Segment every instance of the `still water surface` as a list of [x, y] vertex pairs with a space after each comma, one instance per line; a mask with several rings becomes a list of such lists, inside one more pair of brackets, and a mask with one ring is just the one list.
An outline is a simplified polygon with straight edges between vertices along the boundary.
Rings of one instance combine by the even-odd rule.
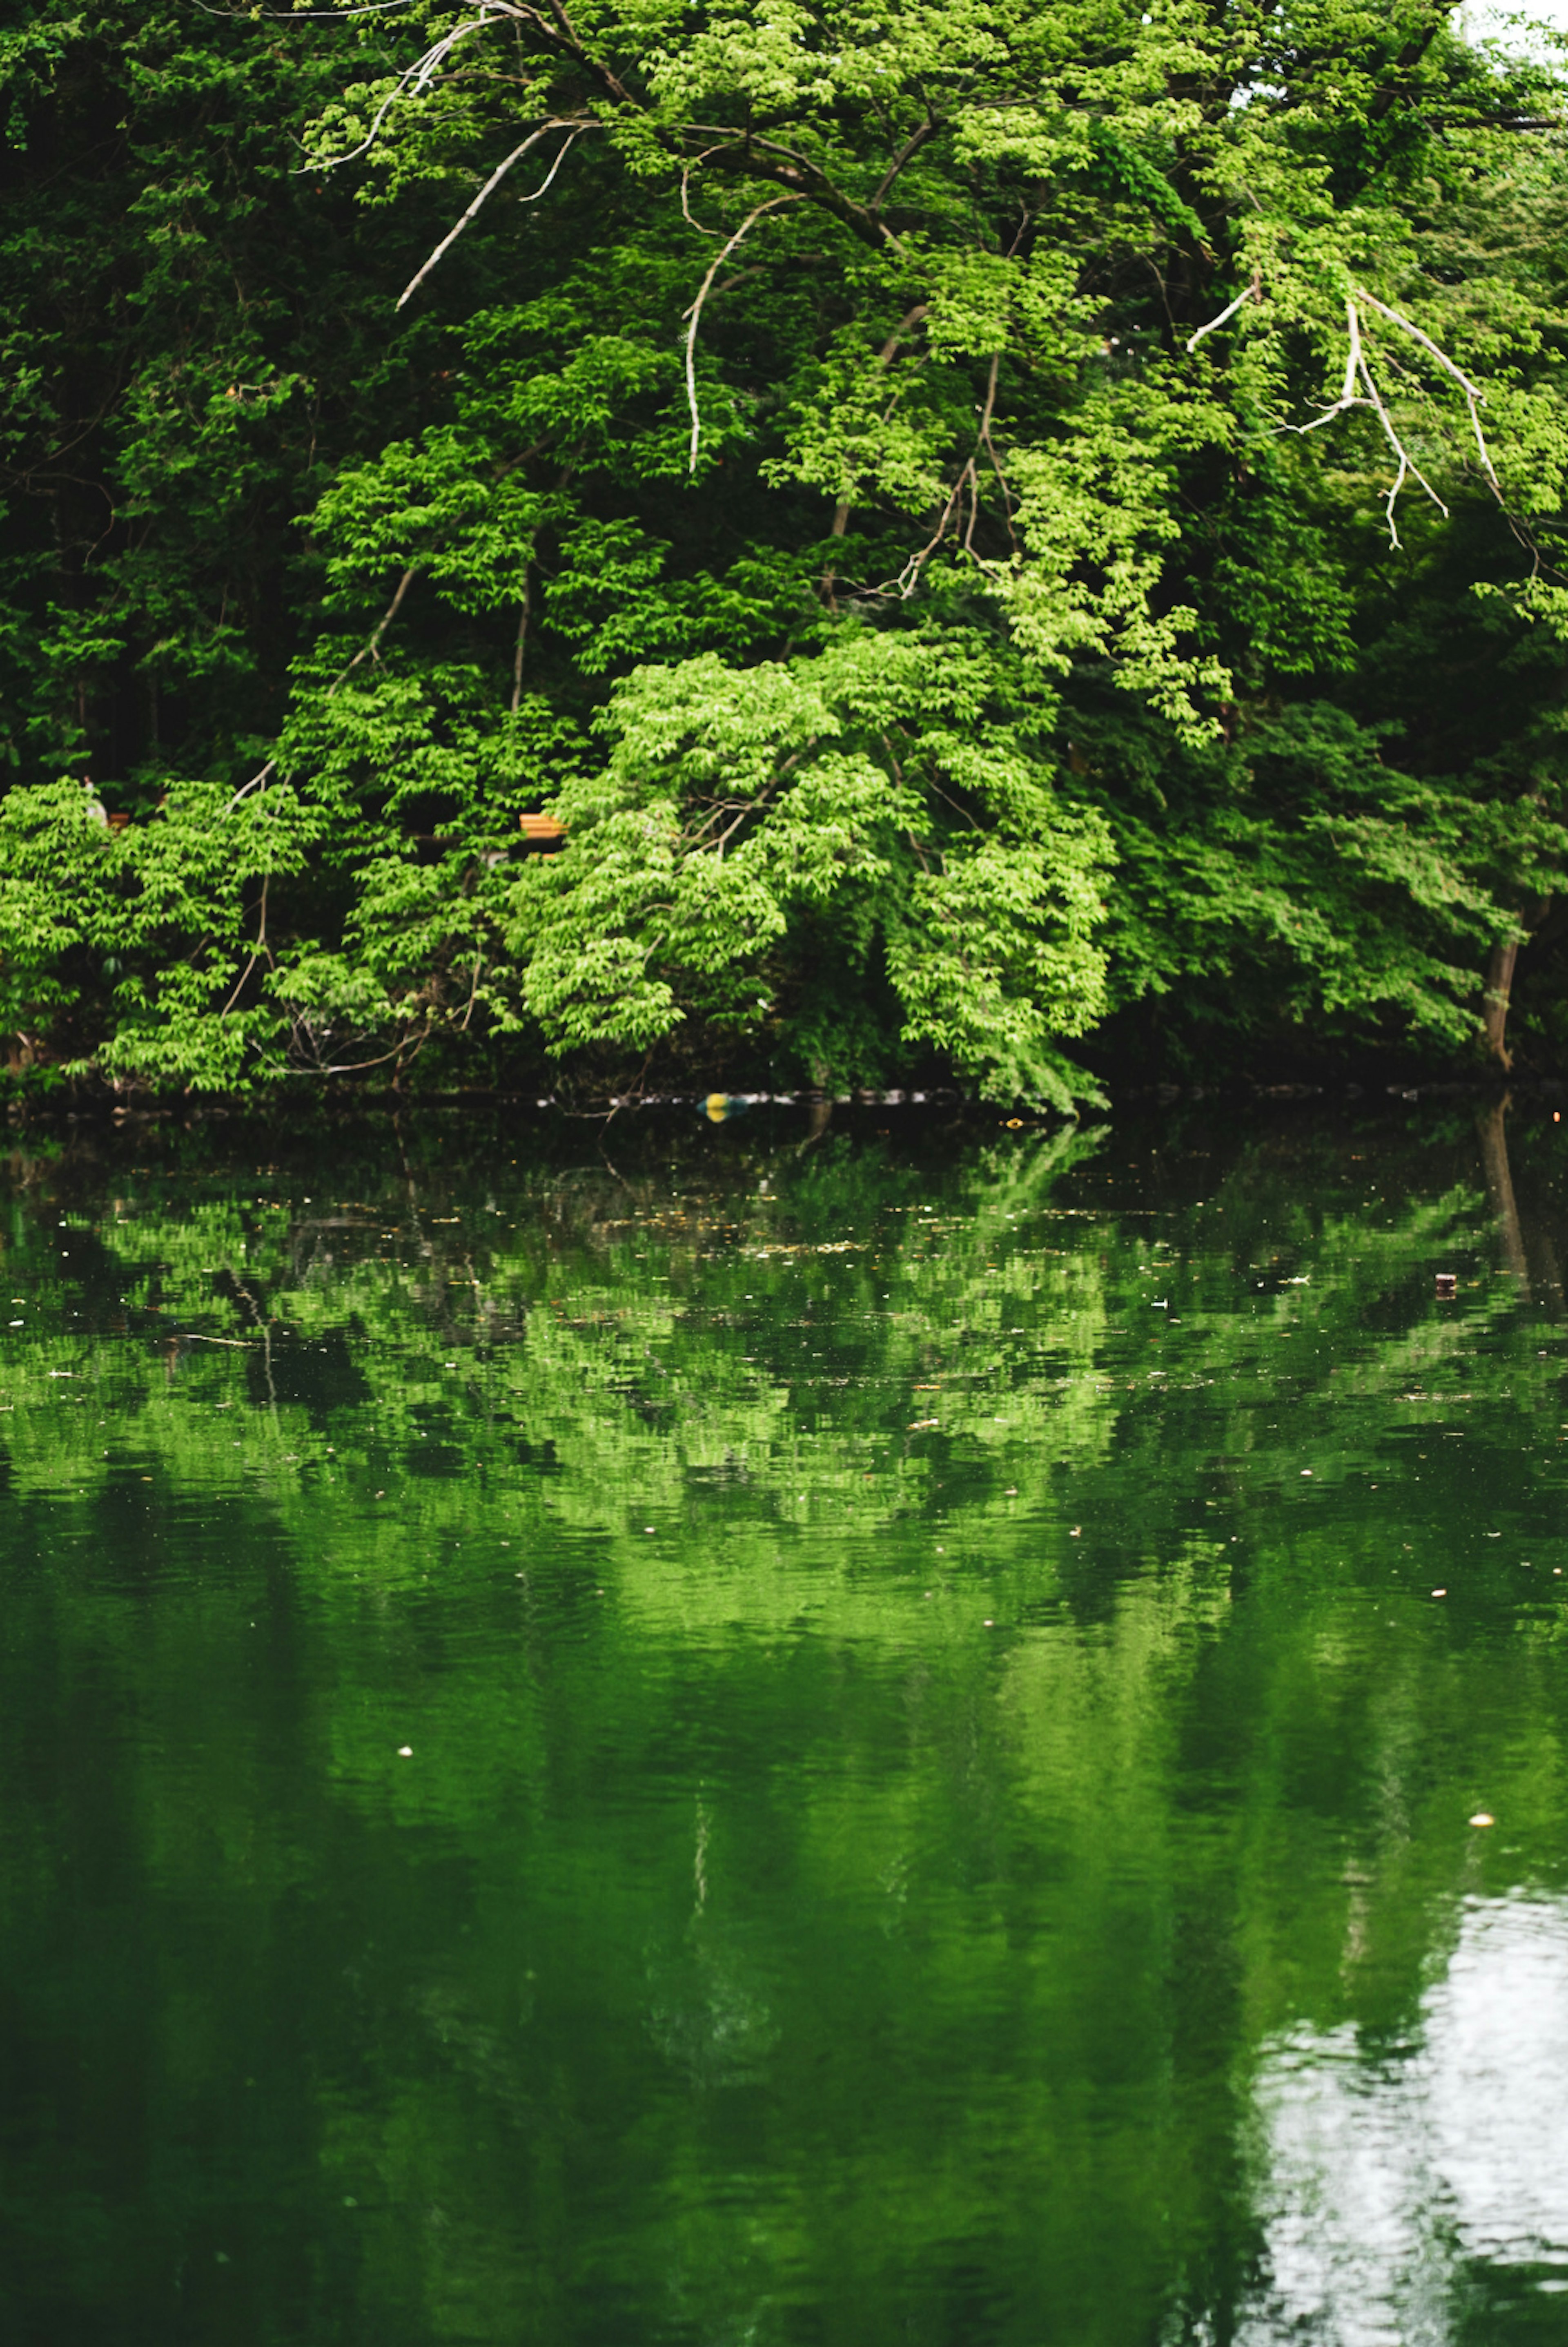
[[1460, 2347], [1568, 2341], [1568, 1343], [1556, 1254], [1568, 1145], [1546, 1108], [1365, 1116], [1187, 1114], [1076, 1135], [759, 1112], [721, 1130], [423, 1124], [295, 1141], [225, 1127], [32, 1141], [8, 1161], [0, 1413], [0, 2337], [73, 2347], [425, 2347], [425, 2342], [996, 2347]]

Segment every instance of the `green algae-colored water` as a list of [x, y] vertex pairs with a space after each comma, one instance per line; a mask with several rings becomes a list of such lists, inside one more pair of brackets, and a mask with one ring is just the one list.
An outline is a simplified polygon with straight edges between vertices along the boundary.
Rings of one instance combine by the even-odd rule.
[[1073, 1135], [886, 1112], [552, 1126], [441, 1119], [298, 1139], [228, 1125], [26, 1140], [8, 1161], [0, 1422], [0, 2338], [68, 2347], [425, 2347], [425, 2342], [979, 2347], [1439, 2347], [1568, 2341], [1568, 1349], [1554, 1242], [1568, 1215], [1568, 1128], [1550, 1110], [1397, 1105], [1359, 1115], [1196, 1110]]

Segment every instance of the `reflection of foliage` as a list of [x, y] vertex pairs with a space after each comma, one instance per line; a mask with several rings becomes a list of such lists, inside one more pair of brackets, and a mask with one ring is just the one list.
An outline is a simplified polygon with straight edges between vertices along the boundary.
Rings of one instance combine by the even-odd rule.
[[[114, 2199], [94, 2121], [15, 2206], [41, 2272], [65, 2199], [93, 2208], [72, 2286], [81, 2305], [126, 2302], [120, 2261], [142, 2225], [209, 2291], [221, 2250], [249, 2311], [227, 2337], [546, 2340], [626, 2336], [793, 2338], [791, 2308], [837, 2306], [832, 2338], [947, 2337], [926, 2311], [985, 2281], [996, 2305], [972, 2334], [1023, 2341], [1051, 2303], [1085, 2342], [1150, 2336], [1179, 2267], [1193, 2323], [1236, 2303], [1252, 2250], [1237, 2101], [1253, 2046], [1281, 2022], [1408, 2019], [1462, 1868], [1455, 1825], [1483, 1792], [1538, 1869], [1559, 1865], [1560, 1614], [1542, 1581], [1563, 1551], [1517, 1471], [1522, 1423], [1555, 1398], [1558, 1358], [1486, 1270], [1492, 1235], [1461, 1136], [1400, 1158], [1273, 1140], [1138, 1172], [1106, 1135], [931, 1145], [922, 1163], [830, 1133], [809, 1147], [758, 1122], [698, 1161], [614, 1128], [616, 1160], [454, 1166], [444, 1137], [300, 1147], [296, 1163], [84, 1151], [13, 1159], [1, 1425], [11, 1566], [0, 1734], [12, 1769], [0, 1968], [44, 2063], [73, 2064], [81, 2014], [158, 2140], [220, 2146], [221, 2158], [174, 2159], [155, 2219]], [[1461, 1271], [1458, 1310], [1433, 1315], [1431, 1262]]]

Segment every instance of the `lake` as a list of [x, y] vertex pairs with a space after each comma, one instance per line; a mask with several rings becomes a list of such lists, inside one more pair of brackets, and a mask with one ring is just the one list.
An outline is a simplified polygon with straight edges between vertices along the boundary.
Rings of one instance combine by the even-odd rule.
[[11, 1127], [0, 1411], [0, 2336], [62, 2347], [423, 2347], [429, 2342], [890, 2347], [1459, 2347], [1568, 2339], [1568, 1338], [1557, 1251], [1568, 1228], [1568, 1131], [1547, 1103], [1376, 1101], [1339, 1107], [1192, 1103], [1072, 1131], [971, 1111], [780, 1107], [584, 1122], [481, 1109], [294, 1130], [264, 1119]]

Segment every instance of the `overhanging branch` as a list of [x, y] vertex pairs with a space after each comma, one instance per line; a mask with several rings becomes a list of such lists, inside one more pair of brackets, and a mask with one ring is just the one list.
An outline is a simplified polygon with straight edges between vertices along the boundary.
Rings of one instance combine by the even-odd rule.
[[402, 308], [475, 217], [504, 178], [520, 159], [554, 129], [567, 128], [568, 135], [544, 181], [533, 194], [521, 200], [525, 203], [535, 203], [547, 192], [576, 138], [587, 130], [601, 128], [593, 118], [553, 118], [535, 128], [499, 164], [444, 238], [441, 241], [399, 297], [396, 309]]

